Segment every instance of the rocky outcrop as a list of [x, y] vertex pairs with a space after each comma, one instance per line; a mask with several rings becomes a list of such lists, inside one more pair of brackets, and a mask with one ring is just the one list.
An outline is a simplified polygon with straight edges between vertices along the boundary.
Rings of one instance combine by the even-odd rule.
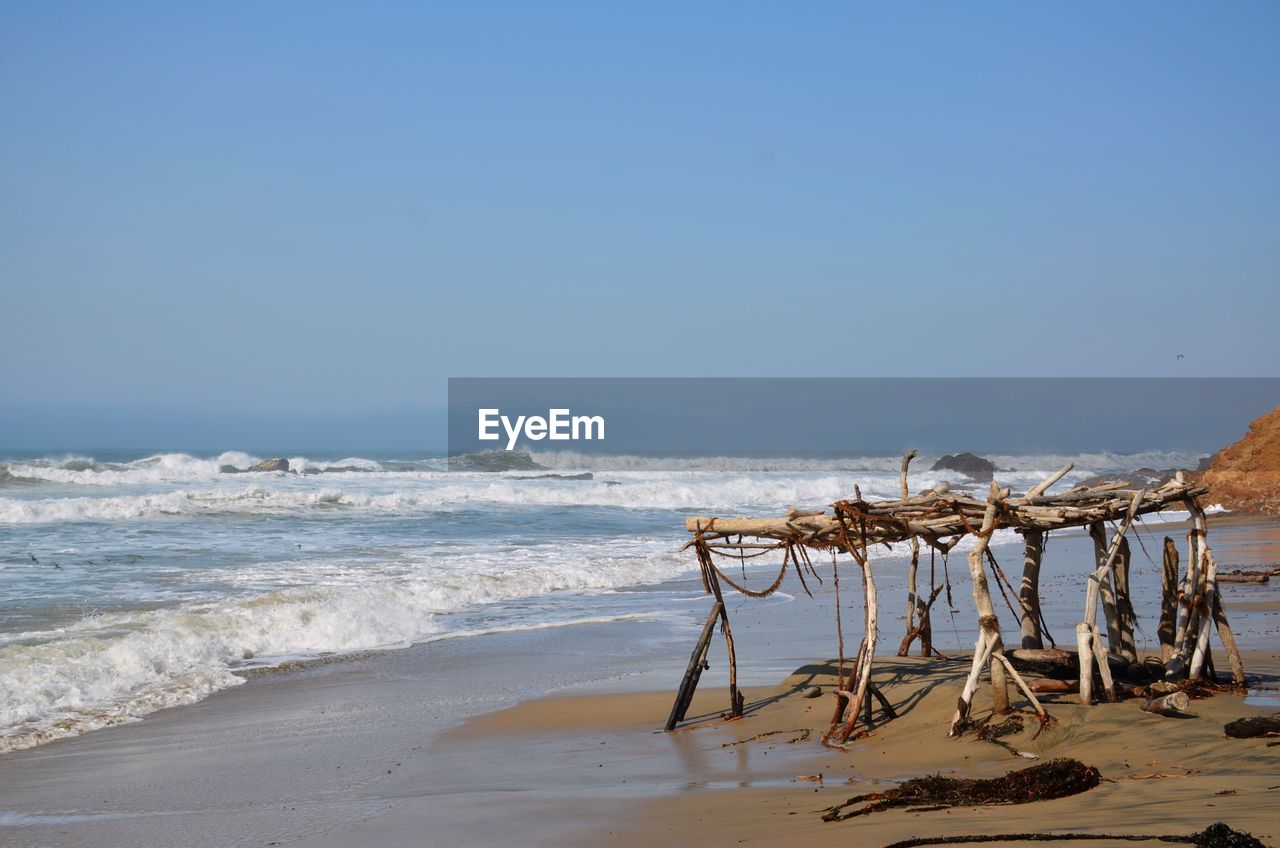
[[1220, 451], [1213, 457], [1207, 469], [1199, 477], [1199, 481], [1211, 489], [1205, 500], [1218, 503], [1235, 512], [1261, 514], [1280, 515], [1280, 406], [1254, 420], [1243, 438]]
[[593, 472], [582, 472], [584, 473], [566, 475], [553, 473], [547, 474], [524, 476], [517, 479], [547, 479], [588, 481], [593, 480], [594, 476]]
[[287, 472], [291, 469], [288, 460], [283, 458], [276, 458], [263, 461], [249, 467], [246, 471], [253, 472], [267, 472], [282, 471]]
[[1159, 470], [1148, 467], [1143, 467], [1130, 471], [1118, 472], [1092, 476], [1072, 485], [1092, 487], [1120, 481], [1124, 481], [1137, 488], [1155, 489], [1170, 481], [1178, 471], [1183, 469], [1167, 469]]
[[954, 455], [945, 455], [934, 463], [930, 470], [937, 471], [941, 470], [958, 472], [980, 482], [988, 482], [993, 479], [995, 468], [994, 464], [988, 460], [967, 452]]

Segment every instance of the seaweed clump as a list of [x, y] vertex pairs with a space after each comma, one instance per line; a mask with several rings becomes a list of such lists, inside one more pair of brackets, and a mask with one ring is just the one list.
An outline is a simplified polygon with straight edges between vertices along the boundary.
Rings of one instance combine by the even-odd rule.
[[1086, 765], [1077, 760], [1064, 758], [1009, 772], [1002, 777], [989, 779], [950, 778], [935, 775], [911, 779], [899, 786], [886, 791], [855, 796], [826, 810], [823, 821], [836, 821], [895, 808], [907, 807], [922, 810], [942, 809], [947, 807], [1019, 804], [1065, 797], [1085, 792], [1099, 785], [1102, 777], [1096, 767]]
[[918, 848], [929, 845], [1040, 841], [1051, 842], [1076, 841], [1120, 841], [1137, 842], [1148, 841], [1194, 845], [1200, 848], [1268, 848], [1265, 844], [1249, 833], [1234, 830], [1222, 822], [1210, 826], [1203, 831], [1185, 835], [1115, 834], [1085, 833], [1057, 833], [1035, 832], [957, 836], [919, 837], [892, 843], [884, 848]]

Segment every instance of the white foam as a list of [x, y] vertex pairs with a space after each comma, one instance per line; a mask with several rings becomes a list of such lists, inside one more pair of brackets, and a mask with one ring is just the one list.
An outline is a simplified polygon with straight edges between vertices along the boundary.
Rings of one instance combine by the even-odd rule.
[[[104, 726], [132, 721], [164, 707], [195, 702], [211, 693], [242, 682], [232, 671], [247, 661], [269, 665], [277, 658], [323, 655], [403, 645], [428, 638], [460, 634], [443, 624], [441, 615], [477, 606], [564, 591], [592, 591], [666, 580], [692, 569], [691, 561], [668, 550], [667, 542], [651, 541], [629, 555], [614, 555], [607, 545], [588, 545], [572, 553], [556, 546], [520, 549], [486, 562], [463, 555], [467, 568], [452, 567], [447, 556], [438, 569], [428, 559], [395, 576], [309, 587], [301, 586], [219, 602], [140, 612], [89, 616], [58, 630], [12, 634], [0, 643], [0, 751], [19, 749]], [[556, 626], [563, 623], [551, 617], [533, 626]], [[306, 581], [318, 582], [313, 572]]]

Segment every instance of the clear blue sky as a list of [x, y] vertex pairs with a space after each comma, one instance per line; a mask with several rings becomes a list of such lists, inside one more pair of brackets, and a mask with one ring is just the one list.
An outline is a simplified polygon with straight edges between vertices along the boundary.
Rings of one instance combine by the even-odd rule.
[[113, 440], [221, 441], [260, 430], [272, 444], [322, 419], [355, 442], [412, 439], [421, 411], [442, 407], [448, 375], [1273, 375], [1280, 372], [1280, 3], [727, 4], [131, 3], [6, 2], [0, 11], [0, 443]]

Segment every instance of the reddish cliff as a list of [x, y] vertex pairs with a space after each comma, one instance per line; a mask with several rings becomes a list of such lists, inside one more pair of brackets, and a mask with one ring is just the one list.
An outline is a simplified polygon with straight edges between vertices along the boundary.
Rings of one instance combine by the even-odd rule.
[[1260, 513], [1280, 515], [1280, 406], [1252, 422], [1245, 437], [1215, 454], [1201, 480], [1211, 488], [1206, 500], [1211, 503], [1219, 503], [1231, 510], [1246, 513]]

